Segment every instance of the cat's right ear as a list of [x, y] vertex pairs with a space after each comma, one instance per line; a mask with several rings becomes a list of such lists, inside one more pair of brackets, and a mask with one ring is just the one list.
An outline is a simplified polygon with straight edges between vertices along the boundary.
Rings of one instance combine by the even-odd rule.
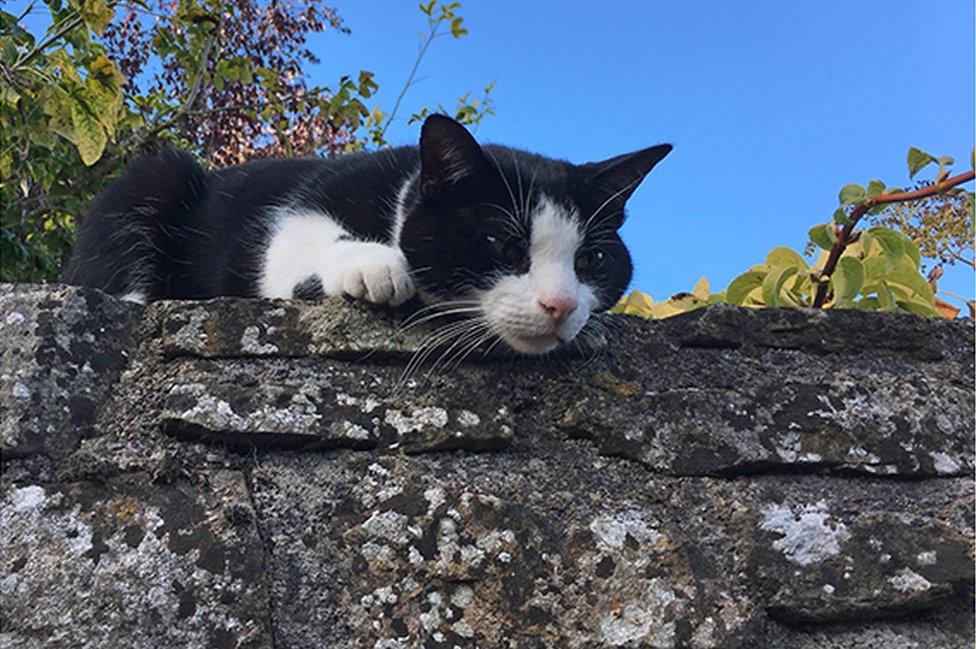
[[424, 196], [431, 197], [442, 193], [466, 178], [477, 175], [485, 170], [488, 163], [481, 148], [464, 126], [449, 117], [434, 114], [425, 119], [421, 132], [420, 149], [421, 165], [420, 188]]

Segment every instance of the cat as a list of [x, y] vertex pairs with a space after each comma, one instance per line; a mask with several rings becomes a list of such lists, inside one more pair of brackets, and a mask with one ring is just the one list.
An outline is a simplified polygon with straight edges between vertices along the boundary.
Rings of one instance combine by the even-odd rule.
[[355, 153], [332, 159], [261, 160], [215, 171], [204, 171], [188, 154], [167, 149], [135, 161], [95, 201], [80, 226], [74, 251], [63, 276], [68, 284], [92, 286], [134, 302], [231, 296], [278, 298], [342, 296], [395, 307], [415, 296], [438, 314], [462, 319], [484, 340], [502, 341], [521, 355], [542, 355], [574, 339], [593, 314], [617, 302], [632, 278], [632, 261], [619, 235], [625, 204], [640, 182], [672, 148], [668, 143], [581, 166], [497, 145], [480, 146], [464, 126], [444, 115], [432, 115], [423, 122], [419, 146]]

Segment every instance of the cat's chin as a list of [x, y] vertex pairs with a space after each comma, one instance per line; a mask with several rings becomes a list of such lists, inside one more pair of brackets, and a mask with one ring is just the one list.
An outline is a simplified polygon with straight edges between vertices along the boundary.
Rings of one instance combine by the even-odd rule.
[[541, 355], [554, 350], [559, 346], [560, 340], [556, 334], [549, 334], [534, 336], [517, 336], [513, 334], [503, 336], [503, 340], [516, 351], [525, 355]]

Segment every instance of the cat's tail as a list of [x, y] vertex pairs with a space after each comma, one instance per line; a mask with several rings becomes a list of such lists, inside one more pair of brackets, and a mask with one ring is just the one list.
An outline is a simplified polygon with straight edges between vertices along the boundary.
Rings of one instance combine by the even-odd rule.
[[181, 258], [186, 248], [184, 239], [196, 211], [206, 196], [206, 174], [190, 155], [166, 147], [154, 154], [136, 160], [96, 198], [79, 227], [72, 255], [61, 276], [65, 283], [95, 287], [128, 300], [143, 303], [156, 299], [180, 296], [174, 292], [174, 278], [188, 261]]

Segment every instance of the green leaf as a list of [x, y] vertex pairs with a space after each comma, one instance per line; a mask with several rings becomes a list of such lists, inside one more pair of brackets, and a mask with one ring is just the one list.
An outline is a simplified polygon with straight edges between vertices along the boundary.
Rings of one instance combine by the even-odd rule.
[[887, 258], [883, 255], [876, 255], [862, 260], [862, 264], [865, 272], [865, 291], [867, 292], [868, 286], [877, 282], [884, 278], [886, 274], [886, 268]]
[[833, 227], [829, 224], [821, 224], [811, 228], [808, 232], [809, 240], [824, 250], [829, 250], [833, 245], [836, 240]]
[[839, 198], [841, 205], [854, 205], [862, 203], [866, 198], [866, 190], [861, 186], [857, 184], [848, 184], [843, 187], [839, 194]]
[[861, 290], [864, 283], [865, 272], [860, 260], [851, 256], [841, 257], [831, 277], [834, 295], [834, 301], [837, 305], [849, 303], [856, 297]]
[[903, 244], [905, 252], [914, 265], [915, 269], [919, 269], [921, 264], [921, 256], [919, 246], [908, 237], [903, 237]]
[[99, 160], [107, 143], [106, 131], [100, 122], [82, 102], [77, 99], [71, 102], [71, 119], [73, 127], [73, 141], [85, 165], [90, 166]]
[[887, 283], [882, 280], [879, 284], [877, 292], [879, 302], [881, 306], [882, 310], [893, 311], [897, 310], [897, 304], [895, 295]]
[[762, 295], [765, 306], [771, 308], [777, 308], [781, 306], [781, 293], [783, 285], [786, 281], [801, 269], [797, 267], [782, 266], [772, 269], [762, 282]]
[[873, 240], [877, 242], [887, 259], [886, 268], [886, 273], [891, 271], [899, 262], [905, 253], [904, 239], [898, 233], [883, 227], [877, 227], [870, 230]]
[[726, 290], [726, 297], [729, 303], [740, 305], [744, 304], [746, 299], [754, 290], [762, 285], [763, 279], [768, 272], [751, 270], [744, 273], [735, 278], [730, 284]]
[[926, 166], [936, 161], [934, 157], [927, 153], [915, 147], [911, 147], [908, 151], [907, 156], [907, 162], [909, 173], [909, 177], [912, 178]]
[[771, 267], [788, 266], [796, 266], [805, 269], [807, 268], [807, 264], [803, 257], [798, 253], [787, 247], [777, 247], [769, 252], [765, 260], [765, 264]]
[[937, 317], [940, 315], [933, 305], [914, 299], [906, 299], [902, 300], [897, 300], [897, 304], [905, 310], [918, 315], [933, 317]]
[[850, 219], [846, 212], [843, 208], [839, 208], [834, 211], [833, 217], [833, 222], [840, 225], [846, 225], [850, 223]]
[[934, 295], [931, 286], [907, 258], [903, 258], [900, 264], [898, 265], [887, 274], [886, 281], [903, 285], [908, 288], [917, 296], [927, 303], [934, 306]]
[[885, 188], [885, 184], [879, 180], [875, 179], [868, 182], [867, 194], [868, 198], [880, 195], [884, 192]]
[[450, 27], [450, 32], [454, 38], [458, 39], [469, 33], [468, 30], [462, 26], [463, 21], [463, 17], [455, 17], [452, 21]]

